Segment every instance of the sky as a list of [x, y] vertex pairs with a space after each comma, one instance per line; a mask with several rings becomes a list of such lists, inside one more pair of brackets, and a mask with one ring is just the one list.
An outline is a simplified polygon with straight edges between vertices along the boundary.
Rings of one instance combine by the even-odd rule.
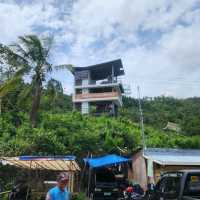
[[[141, 95], [152, 97], [161, 95], [182, 98], [200, 96], [200, 0], [0, 0], [0, 43], [9, 44], [16, 42], [18, 36], [29, 34], [36, 34], [42, 37], [50, 36], [54, 38], [54, 43], [51, 54], [51, 62], [56, 65], [61, 64], [72, 64], [75, 66], [86, 66], [121, 58], [125, 71], [125, 75], [122, 79], [126, 88], [130, 87], [132, 96], [137, 97], [137, 86], [140, 86]], [[65, 92], [69, 94], [72, 92], [73, 84], [73, 77], [68, 71], [62, 72], [54, 72], [53, 77], [61, 81]]]

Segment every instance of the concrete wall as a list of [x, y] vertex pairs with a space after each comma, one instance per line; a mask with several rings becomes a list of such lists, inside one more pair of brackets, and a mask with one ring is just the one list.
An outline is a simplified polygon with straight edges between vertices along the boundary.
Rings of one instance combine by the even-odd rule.
[[[81, 113], [84, 114], [89, 114], [89, 102], [82, 102], [81, 105]], [[83, 81], [82, 79], [82, 85], [88, 85], [89, 84], [89, 80], [88, 79], [84, 79]], [[88, 88], [83, 88], [82, 90], [82, 94], [88, 94], [89, 92]]]
[[135, 154], [134, 155], [132, 162], [132, 170], [133, 174], [132, 176], [133, 180], [140, 184], [143, 189], [146, 190], [147, 188], [147, 177], [146, 162], [142, 155], [142, 152], [139, 152]]

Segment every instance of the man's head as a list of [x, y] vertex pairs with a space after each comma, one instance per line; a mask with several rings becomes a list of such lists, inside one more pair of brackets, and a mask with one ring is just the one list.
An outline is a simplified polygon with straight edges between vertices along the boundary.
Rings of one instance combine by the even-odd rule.
[[62, 190], [64, 190], [67, 185], [69, 180], [69, 176], [68, 173], [64, 172], [63, 172], [59, 174], [57, 178], [58, 187]]

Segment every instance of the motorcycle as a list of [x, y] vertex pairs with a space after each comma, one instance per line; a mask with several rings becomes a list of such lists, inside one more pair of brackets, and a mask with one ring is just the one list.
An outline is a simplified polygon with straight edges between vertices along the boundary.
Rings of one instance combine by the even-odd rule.
[[127, 200], [143, 200], [144, 196], [143, 193], [144, 193], [140, 186], [136, 185], [132, 186], [129, 186], [124, 192], [124, 199]]

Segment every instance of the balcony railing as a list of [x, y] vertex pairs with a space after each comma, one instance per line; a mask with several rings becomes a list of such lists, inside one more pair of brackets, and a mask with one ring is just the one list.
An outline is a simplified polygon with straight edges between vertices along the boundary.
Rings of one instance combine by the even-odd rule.
[[105, 92], [103, 93], [89, 93], [77, 94], [75, 95], [75, 99], [91, 99], [95, 98], [93, 99], [100, 98], [110, 98], [122, 96], [117, 92]]
[[101, 82], [91, 82], [87, 84], [83, 84], [79, 83], [77, 84], [76, 82], [75, 86], [74, 84], [75, 88], [90, 87], [99, 87], [112, 86], [116, 86], [121, 84], [122, 86], [122, 82], [121, 81], [115, 82], [110, 82], [104, 81], [106, 82], [103, 81]]

